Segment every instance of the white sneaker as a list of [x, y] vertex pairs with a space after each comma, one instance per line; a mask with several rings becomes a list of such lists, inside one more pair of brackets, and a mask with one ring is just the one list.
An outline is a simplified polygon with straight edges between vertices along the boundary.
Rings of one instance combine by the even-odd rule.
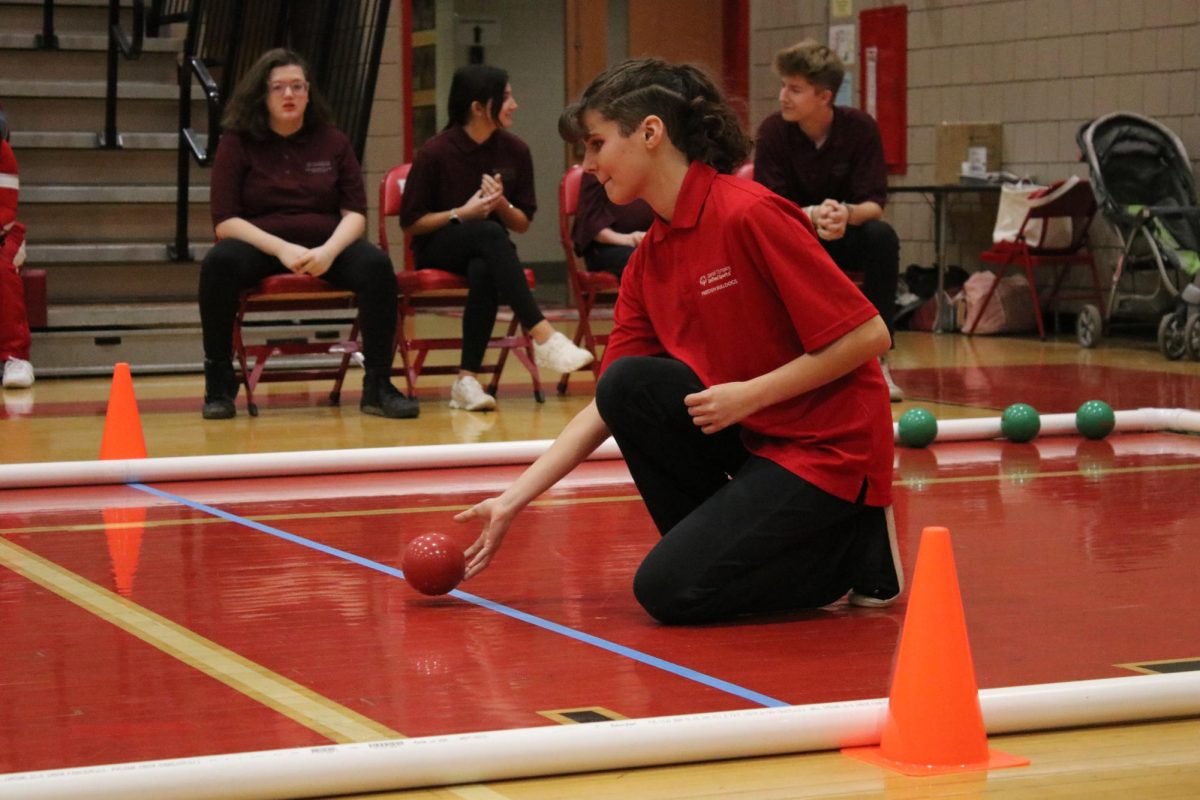
[[453, 383], [449, 407], [456, 409], [462, 409], [470, 411], [487, 411], [496, 409], [496, 401], [494, 397], [486, 393], [475, 377], [471, 376], [461, 376]]
[[881, 357], [878, 360], [889, 391], [891, 402], [900, 402], [904, 400], [904, 391], [893, 381], [887, 361]]
[[34, 371], [29, 361], [13, 357], [8, 359], [4, 366], [2, 383], [4, 388], [30, 388], [34, 382]]
[[562, 373], [574, 372], [590, 364], [593, 360], [593, 355], [588, 351], [575, 345], [562, 332], [556, 332], [543, 344], [533, 343], [534, 359], [538, 367], [549, 369]]

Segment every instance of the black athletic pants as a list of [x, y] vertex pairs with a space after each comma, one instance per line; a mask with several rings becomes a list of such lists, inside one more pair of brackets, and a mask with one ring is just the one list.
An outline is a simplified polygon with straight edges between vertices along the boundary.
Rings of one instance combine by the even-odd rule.
[[[341, 289], [348, 289], [358, 296], [362, 350], [367, 370], [387, 373], [391, 371], [391, 361], [396, 349], [396, 277], [387, 254], [367, 240], [359, 239], [341, 252], [321, 278]], [[204, 333], [204, 357], [212, 362], [227, 359], [233, 352], [233, 321], [237, 314], [240, 294], [266, 277], [288, 271], [280, 260], [243, 241], [223, 238], [209, 251], [200, 267], [200, 325]]]
[[446, 225], [432, 233], [415, 259], [417, 268], [435, 268], [466, 276], [468, 283], [468, 294], [464, 310], [462, 329], [463, 346], [460, 367], [467, 372], [479, 372], [495, 322], [500, 300], [507, 302], [522, 325], [528, 330], [545, 319], [530, 289], [514, 246], [503, 226], [494, 220], [484, 219]]
[[836, 498], [769, 460], [751, 455], [742, 444], [737, 427], [707, 436], [692, 422], [682, 398], [704, 388], [695, 373], [683, 363], [669, 358], [625, 357], [608, 366], [595, 391], [598, 410], [618, 444], [662, 538], [651, 550], [634, 576], [634, 594], [653, 617], [669, 624], [703, 623], [750, 613], [766, 613], [825, 606], [845, 595], [857, 579], [859, 527], [882, 523], [884, 510]]
[[896, 309], [896, 295], [899, 273], [899, 239], [893, 228], [886, 221], [872, 220], [860, 226], [847, 226], [845, 235], [842, 239], [831, 241], [820, 239], [822, 245], [838, 266], [847, 271], [862, 272], [864, 277], [862, 292], [875, 307], [892, 333]]
[[[370, 371], [388, 373], [392, 365], [397, 314], [397, 292], [393, 268], [389, 257], [381, 249], [364, 239], [359, 239], [343, 250], [321, 278], [331, 284], [354, 292], [358, 302], [365, 368]], [[240, 240], [222, 239], [212, 248], [202, 262], [199, 285], [199, 297], [205, 357], [210, 360], [230, 359], [232, 350], [232, 330], [241, 292], [254, 286], [264, 278], [288, 271], [279, 260]]]
[[611, 273], [620, 280], [625, 267], [635, 248], [623, 245], [592, 243], [584, 252], [585, 264], [588, 270], [593, 272], [602, 271]]

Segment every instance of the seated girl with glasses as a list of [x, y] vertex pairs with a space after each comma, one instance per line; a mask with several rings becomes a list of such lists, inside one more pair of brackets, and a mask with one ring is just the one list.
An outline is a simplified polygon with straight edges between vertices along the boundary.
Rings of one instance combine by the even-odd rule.
[[283, 48], [266, 52], [248, 71], [229, 100], [212, 174], [210, 201], [217, 242], [202, 262], [199, 292], [205, 359], [206, 392], [202, 414], [205, 419], [233, 418], [238, 387], [231, 360], [232, 330], [241, 293], [270, 275], [288, 272], [317, 277], [357, 295], [366, 371], [360, 407], [364, 413], [394, 418], [415, 418], [419, 412], [417, 400], [405, 397], [390, 382], [397, 314], [395, 275], [389, 256], [364, 238], [366, 199], [360, 166], [347, 136], [330, 124], [331, 110], [318, 92], [310, 86], [308, 67], [299, 55]]

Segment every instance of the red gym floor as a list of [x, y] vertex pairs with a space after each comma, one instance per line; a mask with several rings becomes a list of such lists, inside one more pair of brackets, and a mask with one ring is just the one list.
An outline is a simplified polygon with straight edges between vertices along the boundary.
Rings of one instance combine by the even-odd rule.
[[[885, 696], [904, 606], [884, 610], [830, 609], [733, 625], [667, 629], [649, 619], [631, 598], [630, 576], [656, 535], [620, 461], [586, 464], [522, 516], [490, 569], [449, 598], [427, 598], [414, 593], [396, 573], [405, 543], [420, 533], [439, 529], [467, 546], [475, 532], [450, 521], [455, 511], [504, 487], [518, 467], [0, 493], [0, 624], [5, 632], [0, 667], [0, 773], [440, 733], [548, 725], [599, 717], [638, 717]], [[922, 525], [943, 525], [952, 533], [979, 685], [987, 687], [1133, 675], [1130, 664], [1200, 658], [1197, 515], [1193, 488], [1200, 473], [1200, 437], [1141, 433], [1091, 443], [1075, 437], [1044, 438], [1032, 444], [946, 443], [924, 450], [898, 450], [896, 515], [909, 577]], [[979, 388], [970, 374], [912, 370], [905, 378], [909, 392], [966, 403]], [[1113, 406], [1172, 405], [1171, 376], [1161, 376], [1155, 396], [1145, 398], [1131, 381]], [[1074, 409], [1078, 387], [1038, 403], [1044, 412]], [[1005, 379], [989, 371], [987, 388], [1002, 405]], [[1054, 385], [1070, 383], [1069, 368], [1055, 367]], [[922, 380], [940, 382], [938, 390], [922, 391]]]

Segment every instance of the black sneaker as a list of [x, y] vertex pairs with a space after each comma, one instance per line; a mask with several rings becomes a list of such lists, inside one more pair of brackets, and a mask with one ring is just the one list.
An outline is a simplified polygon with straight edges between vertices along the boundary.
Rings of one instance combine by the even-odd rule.
[[360, 409], [363, 413], [395, 419], [416, 418], [419, 414], [419, 402], [414, 398], [409, 398], [393, 386], [386, 375], [376, 376], [369, 373], [364, 377], [362, 396], [360, 402]]
[[240, 385], [234, 372], [231, 360], [220, 360], [216, 361], [205, 359], [205, 393], [202, 418], [212, 420], [230, 419], [236, 415], [235, 401]]
[[897, 600], [903, 589], [903, 573], [897, 544], [893, 512], [890, 506], [884, 509], [871, 509], [860, 516], [858, 539], [852, 550], [852, 557], [856, 559], [855, 579], [847, 600], [852, 606], [878, 608], [890, 606]]

